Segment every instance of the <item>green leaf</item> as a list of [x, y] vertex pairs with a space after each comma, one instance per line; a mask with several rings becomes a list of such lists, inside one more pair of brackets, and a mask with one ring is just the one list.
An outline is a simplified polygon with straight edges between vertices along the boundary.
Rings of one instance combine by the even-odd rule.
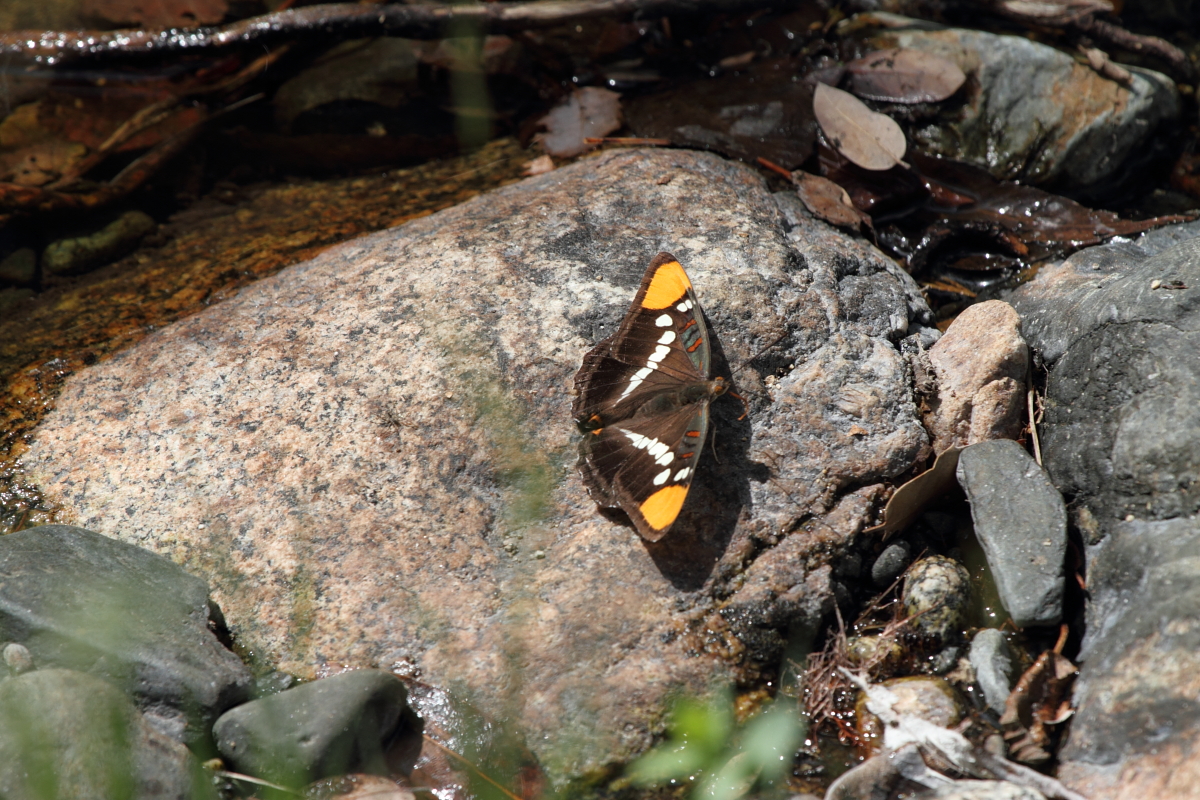
[[752, 761], [755, 771], [762, 779], [771, 780], [781, 776], [790, 768], [794, 755], [802, 740], [806, 728], [794, 703], [784, 700], [778, 700], [770, 708], [756, 716], [747, 724], [742, 738], [741, 751]]

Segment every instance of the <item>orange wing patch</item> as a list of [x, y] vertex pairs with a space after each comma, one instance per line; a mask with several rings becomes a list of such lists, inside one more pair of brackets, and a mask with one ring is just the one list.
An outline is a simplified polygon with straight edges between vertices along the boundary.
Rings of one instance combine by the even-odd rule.
[[641, 304], [643, 308], [655, 310], [664, 309], [675, 304], [685, 297], [687, 292], [691, 288], [691, 284], [681, 265], [676, 261], [670, 261], [658, 267], [648, 287]]
[[661, 530], [666, 528], [674, 522], [680, 511], [688, 493], [688, 487], [680, 485], [673, 485], [662, 488], [648, 497], [645, 501], [640, 504], [639, 509], [648, 524], [655, 530]]

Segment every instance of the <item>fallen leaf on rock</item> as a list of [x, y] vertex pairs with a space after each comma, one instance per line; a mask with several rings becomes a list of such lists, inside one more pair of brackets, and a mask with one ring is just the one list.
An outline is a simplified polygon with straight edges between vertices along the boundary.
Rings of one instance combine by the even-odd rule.
[[798, 195], [808, 210], [822, 220], [841, 227], [856, 228], [860, 225], [873, 226], [870, 216], [857, 209], [844, 189], [834, 182], [826, 178], [801, 171], [796, 171], [791, 175]]
[[957, 64], [934, 54], [914, 49], [892, 48], [871, 53], [846, 65], [850, 78], [851, 91], [857, 96], [878, 101], [910, 104], [942, 101], [955, 93], [967, 78]]
[[1010, 757], [1019, 762], [1035, 766], [1051, 760], [1052, 744], [1051, 732], [1047, 728], [1065, 721], [1072, 713], [1067, 696], [1067, 691], [1078, 670], [1072, 662], [1055, 650], [1048, 650], [1023, 674], [1008, 697], [1000, 723], [1009, 747]]
[[544, 133], [538, 134], [535, 138], [550, 155], [562, 158], [577, 156], [591, 147], [584, 140], [591, 137], [603, 137], [621, 127], [620, 94], [598, 87], [586, 87], [573, 91], [565, 101], [553, 109], [539, 122], [547, 128]]
[[952, 447], [939, 454], [933, 466], [896, 489], [884, 510], [884, 522], [868, 529], [867, 533], [882, 532], [884, 539], [905, 528], [933, 501], [957, 485], [956, 470], [962, 448]]
[[115, 26], [132, 26], [156, 29], [209, 25], [221, 22], [229, 10], [227, 0], [84, 0], [82, 10], [84, 17], [97, 17]]
[[812, 84], [792, 79], [802, 70], [802, 65], [791, 59], [775, 59], [753, 65], [742, 71], [689, 82], [668, 90], [635, 98], [626, 107], [626, 118], [630, 128], [640, 136], [664, 139], [676, 145], [705, 149], [750, 162], [763, 157], [792, 171], [811, 156], [816, 136], [816, 122], [812, 115]]
[[867, 170], [880, 171], [904, 164], [903, 159], [907, 146], [904, 134], [897, 123], [889, 117], [871, 110], [860, 100], [847, 92], [819, 83], [814, 87], [813, 110], [821, 129], [834, 148], [853, 163]]

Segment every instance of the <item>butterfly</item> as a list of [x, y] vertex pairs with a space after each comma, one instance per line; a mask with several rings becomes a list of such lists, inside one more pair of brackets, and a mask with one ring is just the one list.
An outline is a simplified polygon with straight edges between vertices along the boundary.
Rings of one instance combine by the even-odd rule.
[[658, 541], [668, 533], [684, 505], [708, 431], [710, 402], [730, 390], [730, 378], [712, 376], [710, 339], [702, 311], [686, 272], [675, 257], [664, 251], [651, 261], [631, 306], [618, 330], [588, 351], [575, 378], [574, 418], [583, 435], [579, 468], [592, 499], [603, 508], [622, 508], [645, 540]]

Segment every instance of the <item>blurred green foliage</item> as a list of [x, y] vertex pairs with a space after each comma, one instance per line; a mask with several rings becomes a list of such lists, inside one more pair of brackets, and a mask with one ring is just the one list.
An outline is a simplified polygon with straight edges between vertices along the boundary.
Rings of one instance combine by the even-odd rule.
[[629, 773], [635, 785], [645, 787], [684, 782], [694, 783], [692, 798], [708, 800], [736, 800], [754, 789], [767, 790], [790, 772], [794, 755], [805, 733], [805, 725], [795, 703], [787, 698], [779, 698], [740, 727], [736, 726], [732, 693], [726, 689], [706, 701], [690, 698], [679, 700], [673, 707], [667, 740], [631, 765]]

